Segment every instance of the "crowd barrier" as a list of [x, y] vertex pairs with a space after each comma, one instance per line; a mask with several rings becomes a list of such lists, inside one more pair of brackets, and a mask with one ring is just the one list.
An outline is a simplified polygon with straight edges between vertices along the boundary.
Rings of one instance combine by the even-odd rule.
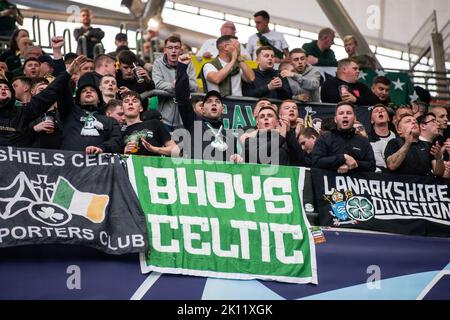
[[[253, 115], [253, 110], [258, 99], [250, 97], [227, 96], [223, 98], [224, 106], [224, 111], [222, 117], [225, 129], [239, 129], [256, 126], [256, 121]], [[335, 116], [335, 104], [323, 103], [305, 103], [297, 100], [297, 103], [300, 117], [304, 119], [307, 126], [313, 127], [319, 131], [323, 119]], [[370, 128], [370, 107], [364, 106], [356, 106], [356, 112], [357, 118], [366, 128]], [[158, 97], [158, 99], [175, 99], [174, 95], [161, 90], [153, 90], [142, 93], [141, 98], [147, 98]], [[275, 99], [268, 99], [279, 106], [282, 101]], [[192, 97], [198, 96], [203, 97], [205, 93], [192, 93]]]

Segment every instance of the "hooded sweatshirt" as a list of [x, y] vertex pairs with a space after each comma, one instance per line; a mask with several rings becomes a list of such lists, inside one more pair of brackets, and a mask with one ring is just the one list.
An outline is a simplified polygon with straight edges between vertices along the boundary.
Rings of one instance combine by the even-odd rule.
[[60, 116], [63, 126], [61, 149], [75, 151], [85, 151], [86, 147], [91, 146], [95, 146], [100, 148], [106, 153], [120, 153], [121, 134], [120, 127], [116, 120], [100, 114], [97, 105], [80, 105], [80, 99], [81, 91], [87, 87], [91, 87], [95, 89], [100, 99], [99, 106], [102, 102], [101, 93], [94, 83], [91, 83], [89, 77], [83, 78], [79, 79], [79, 86], [76, 93], [76, 97], [74, 102], [70, 89], [67, 85], [63, 92], [63, 102], [59, 107]]
[[33, 97], [26, 107], [15, 107], [15, 101], [14, 92], [8, 82], [0, 81], [2, 83], [7, 83], [10, 88], [12, 95], [11, 99], [0, 105], [0, 146], [29, 147], [31, 144], [31, 138], [29, 129], [27, 127], [30, 122], [39, 117], [42, 116], [59, 97], [64, 87], [66, 87], [70, 79], [70, 75], [66, 72], [64, 72], [54, 80], [45, 90]]

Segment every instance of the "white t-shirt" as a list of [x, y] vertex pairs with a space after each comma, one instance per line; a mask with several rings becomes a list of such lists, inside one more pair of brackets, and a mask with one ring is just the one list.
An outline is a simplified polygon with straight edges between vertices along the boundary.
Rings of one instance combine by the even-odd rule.
[[[231, 77], [232, 95], [233, 96], [242, 96], [242, 76], [243, 72], [241, 68], [239, 75], [237, 74]], [[207, 79], [207, 75], [211, 72], [218, 72], [217, 68], [215, 67], [210, 63], [206, 63], [203, 68], [203, 72], [205, 79]], [[220, 92], [219, 87], [219, 86], [206, 80], [207, 84], [207, 87], [208, 91], [215, 90], [219, 92]], [[225, 67], [228, 63], [219, 58], [220, 64], [221, 62], [222, 67]]]
[[[270, 31], [266, 33], [262, 35], [267, 38], [271, 44], [273, 46], [281, 51], [288, 48], [289, 46], [286, 41], [283, 34], [279, 32], [275, 31]], [[256, 60], [256, 52], [258, 48], [262, 46], [258, 37], [255, 33], [248, 40], [247, 46], [246, 48], [249, 54], [252, 56], [253, 60]]]
[[[207, 52], [211, 53], [211, 54], [213, 58], [217, 57], [219, 53], [216, 45], [217, 39], [207, 39], [202, 46], [196, 54], [197, 58], [202, 58], [204, 53]], [[246, 59], [251, 57], [250, 56], [245, 48], [241, 43], [241, 56], [244, 56]]]
[[386, 164], [385, 159], [384, 152], [389, 141], [396, 138], [395, 134], [391, 131], [390, 130], [390, 135], [386, 137], [379, 137], [380, 140], [379, 140], [375, 142], [370, 142], [372, 149], [373, 149], [377, 167], [382, 167], [386, 168]]
[[197, 57], [201, 58], [205, 52], [208, 52], [212, 54], [212, 57], [216, 57], [218, 54], [218, 50], [216, 46], [216, 43], [217, 39], [213, 38], [215, 39], [209, 39], [205, 41], [199, 50], [196, 54]]

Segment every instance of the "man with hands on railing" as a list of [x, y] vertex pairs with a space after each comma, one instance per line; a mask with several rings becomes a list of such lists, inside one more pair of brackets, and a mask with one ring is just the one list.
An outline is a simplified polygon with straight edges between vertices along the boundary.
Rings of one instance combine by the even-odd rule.
[[[78, 44], [77, 53], [84, 54], [83, 49], [85, 49], [87, 57], [94, 58], [94, 47], [97, 43], [101, 43], [101, 41], [106, 34], [99, 28], [93, 28], [91, 25], [91, 10], [83, 7], [80, 11], [80, 19], [82, 23], [81, 27], [74, 29], [74, 37]], [[86, 48], [81, 48], [84, 46], [83, 39], [85, 39], [86, 43]]]

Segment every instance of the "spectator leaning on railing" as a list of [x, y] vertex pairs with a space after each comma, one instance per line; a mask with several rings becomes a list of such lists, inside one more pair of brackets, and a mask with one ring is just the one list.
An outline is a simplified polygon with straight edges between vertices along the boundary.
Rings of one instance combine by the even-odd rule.
[[99, 43], [101, 43], [101, 41], [106, 34], [99, 28], [93, 28], [91, 25], [91, 19], [92, 15], [91, 10], [83, 7], [80, 11], [80, 17], [82, 25], [81, 27], [74, 29], [74, 37], [78, 43], [77, 53], [85, 54], [81, 51], [83, 41], [82, 41], [81, 37], [85, 37], [86, 41], [86, 54], [90, 59], [94, 58], [94, 46]]

